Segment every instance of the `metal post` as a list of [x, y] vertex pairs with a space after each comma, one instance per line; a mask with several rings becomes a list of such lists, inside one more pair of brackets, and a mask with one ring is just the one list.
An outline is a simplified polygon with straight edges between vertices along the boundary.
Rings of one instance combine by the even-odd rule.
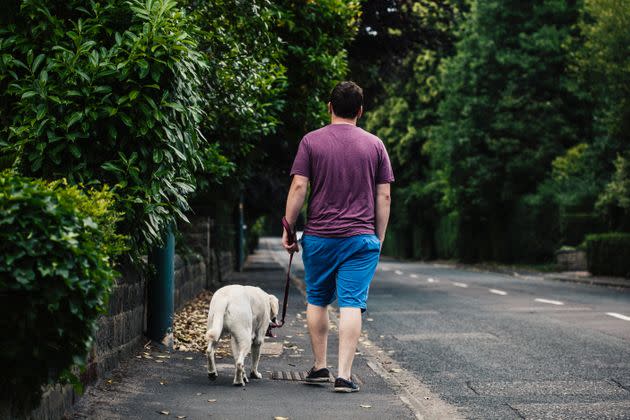
[[244, 222], [244, 211], [243, 196], [241, 193], [239, 200], [239, 210], [238, 233], [238, 272], [242, 271], [244, 263], [245, 255], [245, 245]]
[[166, 346], [171, 348], [173, 344], [174, 295], [174, 255], [175, 241], [172, 226], [169, 225], [163, 247], [155, 247], [151, 253], [151, 262], [155, 268], [155, 275], [150, 278], [148, 292], [148, 304], [147, 333], [149, 338]]

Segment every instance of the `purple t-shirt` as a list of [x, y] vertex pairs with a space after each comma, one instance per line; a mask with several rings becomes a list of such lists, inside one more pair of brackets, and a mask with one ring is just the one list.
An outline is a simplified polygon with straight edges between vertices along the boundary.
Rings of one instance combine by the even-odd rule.
[[308, 177], [311, 185], [311, 193], [308, 210], [307, 222], [304, 233], [324, 237], [346, 237], [361, 234], [375, 234], [375, 207], [376, 185], [394, 182], [394, 177], [388, 155], [383, 143], [379, 138], [352, 124], [331, 124], [306, 134], [301, 141], [290, 174]]

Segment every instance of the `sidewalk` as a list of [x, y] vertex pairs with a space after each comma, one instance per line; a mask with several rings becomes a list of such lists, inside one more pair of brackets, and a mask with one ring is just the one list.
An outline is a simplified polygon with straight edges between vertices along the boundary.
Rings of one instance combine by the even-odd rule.
[[[219, 378], [214, 382], [207, 380], [205, 355], [191, 352], [160, 352], [154, 349], [150, 351], [152, 359], [134, 358], [124, 363], [108, 377], [88, 389], [75, 407], [74, 419], [158, 419], [162, 418], [213, 419], [273, 419], [277, 417], [296, 419], [357, 418], [368, 419], [414, 419], [413, 413], [368, 365], [362, 356], [356, 356], [353, 372], [361, 386], [361, 392], [350, 394], [332, 393], [332, 384], [308, 385], [298, 381], [311, 366], [312, 360], [304, 319], [305, 301], [299, 290], [292, 284], [287, 315], [287, 324], [276, 332], [278, 338], [267, 338], [259, 369], [264, 376], [263, 380], [253, 380], [244, 388], [232, 386], [233, 366], [232, 357], [218, 360]], [[256, 285], [282, 299], [285, 272], [273, 259], [270, 251], [263, 249], [250, 256], [244, 271], [231, 276], [230, 283]], [[337, 361], [337, 335], [334, 325], [329, 341], [329, 363], [335, 370]], [[249, 357], [246, 364], [249, 368]]]

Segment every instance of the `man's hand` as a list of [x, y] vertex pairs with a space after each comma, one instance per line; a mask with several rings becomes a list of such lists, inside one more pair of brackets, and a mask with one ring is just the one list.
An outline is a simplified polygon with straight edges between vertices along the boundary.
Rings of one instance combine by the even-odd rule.
[[290, 245], [289, 244], [289, 235], [286, 230], [287, 229], [283, 229], [282, 243], [285, 250], [289, 253], [299, 252], [299, 246], [297, 240]]

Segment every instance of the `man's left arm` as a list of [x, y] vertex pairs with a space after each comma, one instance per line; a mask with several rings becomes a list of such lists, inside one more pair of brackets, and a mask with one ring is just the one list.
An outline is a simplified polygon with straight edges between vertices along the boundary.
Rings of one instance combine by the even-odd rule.
[[[295, 230], [295, 226], [300, 211], [304, 203], [308, 188], [309, 178], [295, 174], [290, 187], [286, 204], [285, 217], [292, 230]], [[299, 252], [299, 247], [297, 243], [289, 245], [288, 242], [288, 234], [285, 229], [283, 232], [282, 242], [285, 249], [289, 252]]]

